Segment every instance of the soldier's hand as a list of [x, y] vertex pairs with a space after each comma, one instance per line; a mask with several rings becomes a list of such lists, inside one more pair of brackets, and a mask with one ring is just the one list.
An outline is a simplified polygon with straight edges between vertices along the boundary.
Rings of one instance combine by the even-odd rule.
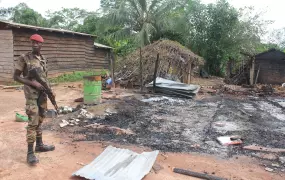
[[33, 87], [34, 87], [38, 90], [43, 91], [41, 90], [45, 90], [44, 86], [43, 86], [38, 82], [34, 80], [30, 82], [33, 82], [31, 83]]

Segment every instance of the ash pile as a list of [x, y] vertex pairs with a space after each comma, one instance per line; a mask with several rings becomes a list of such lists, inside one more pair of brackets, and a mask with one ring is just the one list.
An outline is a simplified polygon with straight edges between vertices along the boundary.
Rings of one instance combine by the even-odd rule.
[[[106, 101], [106, 102], [96, 106], [83, 107], [77, 108], [74, 112], [59, 116], [51, 127], [61, 132], [69, 132], [74, 141], [85, 141], [108, 142], [131, 145], [143, 146], [162, 151], [169, 152], [195, 152], [213, 154], [223, 157], [231, 157], [237, 154], [244, 154], [256, 157], [257, 153], [242, 148], [254, 144], [268, 148], [285, 148], [284, 134], [285, 124], [284, 102], [279, 99], [260, 99], [255, 98], [239, 99], [226, 98], [217, 96], [200, 100], [195, 100], [162, 96], [147, 96], [139, 98], [134, 95], [120, 99]], [[234, 144], [221, 144], [219, 141], [228, 137], [235, 137], [240, 137]], [[276, 157], [281, 156], [277, 153]]]

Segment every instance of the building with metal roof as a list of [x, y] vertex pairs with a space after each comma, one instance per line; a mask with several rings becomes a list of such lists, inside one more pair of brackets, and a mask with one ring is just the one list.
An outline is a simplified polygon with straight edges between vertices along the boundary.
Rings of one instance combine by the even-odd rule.
[[96, 36], [88, 34], [70, 31], [61, 29], [47, 28], [21, 24], [5, 21], [0, 21], [0, 82], [6, 82], [13, 81], [13, 75], [14, 63], [21, 55], [31, 51], [31, 43], [29, 39], [32, 34], [40, 34], [44, 39], [44, 43], [41, 51], [48, 61], [49, 74], [52, 75], [75, 71], [94, 70], [98, 70], [107, 69], [112, 70], [111, 66], [112, 64], [112, 48], [98, 43], [93, 43]]

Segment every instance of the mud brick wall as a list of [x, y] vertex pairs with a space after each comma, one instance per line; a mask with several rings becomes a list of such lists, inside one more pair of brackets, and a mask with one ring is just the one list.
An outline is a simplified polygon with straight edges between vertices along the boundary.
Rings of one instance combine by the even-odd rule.
[[280, 84], [285, 83], [285, 55], [283, 52], [277, 51], [272, 51], [256, 56], [255, 67], [255, 74], [256, 76], [259, 68], [260, 66], [260, 70], [258, 78], [258, 83], [267, 84]]
[[58, 32], [50, 30], [36, 29], [32, 29], [19, 26], [20, 27], [13, 27], [6, 23], [0, 21], [0, 84], [2, 84], [13, 81], [14, 64], [21, 55], [31, 51], [31, 43], [29, 39], [31, 35], [36, 33], [42, 35], [45, 41], [42, 48], [42, 54], [48, 59], [48, 65], [49, 75], [54, 76], [59, 74], [77, 71], [111, 69], [111, 49], [100, 48], [94, 47], [94, 41], [93, 37], [76, 34], [72, 33]]

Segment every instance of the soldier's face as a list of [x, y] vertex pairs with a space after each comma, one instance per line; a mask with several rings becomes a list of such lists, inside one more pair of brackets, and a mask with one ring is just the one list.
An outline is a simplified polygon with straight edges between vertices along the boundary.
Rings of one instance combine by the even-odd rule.
[[32, 48], [33, 52], [40, 52], [42, 45], [42, 43], [37, 41], [32, 40]]

